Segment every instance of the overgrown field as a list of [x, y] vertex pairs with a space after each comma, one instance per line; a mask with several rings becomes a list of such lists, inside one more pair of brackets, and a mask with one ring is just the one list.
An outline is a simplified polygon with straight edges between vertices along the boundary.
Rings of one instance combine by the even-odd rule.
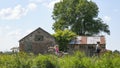
[[120, 68], [120, 54], [116, 53], [107, 53], [103, 55], [98, 57], [99, 56], [91, 57], [87, 57], [83, 54], [79, 52], [77, 52], [73, 55], [67, 55], [62, 57], [58, 57], [54, 55], [36, 55], [23, 53], [13, 54], [0, 54], [0, 68]]

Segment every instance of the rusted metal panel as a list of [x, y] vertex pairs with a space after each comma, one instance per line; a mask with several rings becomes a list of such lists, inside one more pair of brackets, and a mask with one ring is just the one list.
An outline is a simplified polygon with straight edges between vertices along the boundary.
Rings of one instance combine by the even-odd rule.
[[[93, 56], [95, 54], [96, 50], [97, 42], [100, 42], [100, 44], [99, 44], [101, 48], [101, 50], [106, 50], [106, 44], [105, 37], [103, 36], [80, 36], [76, 38], [75, 37], [74, 41], [71, 42], [74, 44], [69, 44], [68, 46], [69, 50], [73, 50], [73, 51], [76, 50], [80, 50], [80, 51], [85, 53], [85, 54], [89, 56]], [[77, 40], [77, 44], [76, 42]], [[79, 43], [79, 41], [80, 41], [80, 42]], [[69, 52], [70, 52], [71, 51], [69, 51]]]
[[85, 36], [80, 36], [82, 37], [81, 40], [81, 44], [86, 44], [87, 40], [87, 37]]
[[100, 37], [87, 37], [87, 44], [97, 44], [97, 42], [101, 42]]
[[106, 44], [105, 37], [103, 36], [79, 36], [77, 37], [70, 42], [69, 44], [97, 44], [97, 42], [100, 42], [100, 44]]
[[101, 36], [100, 39], [101, 40], [100, 44], [106, 44], [106, 41], [104, 36]]

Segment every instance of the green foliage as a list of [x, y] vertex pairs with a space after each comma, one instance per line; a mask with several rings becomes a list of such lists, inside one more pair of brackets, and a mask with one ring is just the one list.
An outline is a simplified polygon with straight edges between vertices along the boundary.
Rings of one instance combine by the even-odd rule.
[[52, 62], [52, 60], [51, 62], [49, 58], [51, 58], [49, 56], [39, 55], [35, 58], [35, 61], [34, 61], [37, 68], [55, 68], [55, 66]]
[[60, 30], [65, 30], [66, 28], [71, 30], [77, 34], [78, 35], [92, 35], [97, 34], [101, 32], [106, 32], [104, 33], [110, 34], [109, 26], [105, 23], [103, 23], [102, 19], [98, 17], [98, 11], [99, 13], [98, 6], [93, 1], [83, 0], [61, 0], [61, 1], [55, 4], [53, 12], [53, 18], [55, 21], [54, 25], [53, 23], [53, 28], [55, 31]]
[[86, 55], [80, 52], [76, 52], [72, 55], [68, 55], [61, 57], [58, 58], [57, 56], [53, 55], [40, 55], [42, 54], [36, 55], [23, 53], [13, 54], [0, 54], [0, 68], [119, 68], [120, 66], [120, 54], [116, 53], [109, 53], [111, 52], [105, 53], [105, 54], [98, 57], [99, 56], [90, 57], [84, 56]]
[[63, 30], [65, 31], [59, 30], [54, 34], [53, 35], [57, 41], [58, 42], [60, 51], [66, 51], [67, 49], [67, 45], [70, 41], [71, 39], [75, 38], [76, 34], [73, 32], [69, 30]]

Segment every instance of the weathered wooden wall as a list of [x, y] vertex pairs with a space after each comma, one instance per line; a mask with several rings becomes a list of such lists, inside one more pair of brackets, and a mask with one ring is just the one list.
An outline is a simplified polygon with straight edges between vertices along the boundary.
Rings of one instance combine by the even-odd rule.
[[56, 44], [54, 37], [53, 37], [48, 33], [42, 29], [40, 28], [37, 29], [28, 35], [24, 37], [24, 38], [19, 41], [19, 45], [20, 51], [28, 52], [32, 52], [32, 53], [36, 54], [40, 53], [43, 54], [47, 53], [48, 49], [48, 47], [53, 46]]

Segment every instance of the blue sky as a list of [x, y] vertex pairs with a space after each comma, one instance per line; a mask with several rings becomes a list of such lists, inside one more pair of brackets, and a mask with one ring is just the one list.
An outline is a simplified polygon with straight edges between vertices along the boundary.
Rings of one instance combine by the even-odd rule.
[[[59, 0], [0, 0], [0, 51], [9, 51], [10, 49], [10, 48], [19, 46], [19, 45], [18, 41], [25, 36], [31, 32], [39, 27], [40, 27], [42, 28], [51, 34], [55, 32], [52, 30], [52, 25], [54, 21], [51, 16], [52, 14], [54, 3], [61, 1]], [[119, 37], [120, 33], [119, 29], [120, 29], [119, 25], [120, 18], [119, 20], [120, 13], [119, 0], [91, 0], [93, 1], [98, 5], [99, 9], [99, 17], [103, 19], [103, 21], [109, 25], [111, 31], [111, 35], [110, 36], [105, 34], [106, 38], [107, 49], [114, 50], [120, 50], [119, 41]]]

